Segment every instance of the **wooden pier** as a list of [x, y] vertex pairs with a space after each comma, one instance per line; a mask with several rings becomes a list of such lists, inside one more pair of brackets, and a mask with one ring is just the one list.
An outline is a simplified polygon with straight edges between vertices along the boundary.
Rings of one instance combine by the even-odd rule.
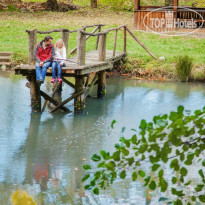
[[[69, 112], [69, 109], [63, 106], [72, 100], [74, 100], [74, 109], [75, 113], [81, 112], [84, 109], [86, 97], [88, 96], [94, 85], [98, 85], [97, 94], [97, 98], [100, 99], [104, 97], [106, 92], [106, 71], [113, 69], [115, 63], [123, 59], [126, 55], [127, 34], [128, 32], [153, 58], [157, 59], [137, 38], [125, 25], [103, 31], [100, 29], [105, 25], [99, 24], [98, 25], [86, 26], [80, 29], [72, 31], [65, 29], [54, 29], [50, 31], [38, 31], [37, 29], [26, 31], [28, 33], [29, 61], [29, 65], [20, 65], [15, 68], [15, 74], [26, 76], [29, 82], [25, 85], [30, 89], [31, 103], [32, 110], [40, 112], [45, 110], [46, 106], [50, 104], [55, 105], [50, 110], [51, 114], [59, 109]], [[56, 83], [53, 86], [53, 92], [51, 96], [42, 91], [36, 82], [35, 64], [34, 53], [37, 42], [37, 33], [44, 34], [49, 34], [53, 32], [62, 32], [62, 37], [68, 53], [69, 37], [71, 33], [77, 32], [77, 47], [71, 50], [70, 55], [77, 51], [77, 55], [67, 59], [66, 66], [62, 68], [62, 78], [65, 84], [66, 84], [74, 89], [73, 94], [66, 99], [62, 101], [61, 98], [62, 84]], [[124, 51], [116, 51], [118, 31], [122, 29], [124, 36]], [[86, 53], [86, 40], [93, 36], [97, 36], [95, 50]], [[113, 50], [107, 50], [106, 47], [107, 33], [115, 31]], [[75, 84], [71, 83], [66, 77], [71, 77], [75, 78]], [[89, 27], [95, 27], [91, 33], [87, 33], [86, 30]], [[50, 67], [47, 71], [47, 76], [52, 76], [52, 71]], [[41, 96], [45, 99], [43, 107], [41, 104]]]

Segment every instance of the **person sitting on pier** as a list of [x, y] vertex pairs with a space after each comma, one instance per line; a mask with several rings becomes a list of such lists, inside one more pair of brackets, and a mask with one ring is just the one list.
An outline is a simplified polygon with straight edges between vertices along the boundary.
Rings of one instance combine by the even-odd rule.
[[64, 43], [62, 39], [58, 39], [56, 42], [55, 46], [54, 47], [55, 53], [54, 60], [52, 64], [52, 76], [51, 83], [55, 83], [56, 75], [56, 69], [57, 67], [57, 72], [58, 82], [61, 83], [62, 83], [61, 74], [63, 65], [64, 66], [65, 66], [66, 54], [66, 49]]
[[53, 38], [52, 37], [48, 35], [36, 46], [35, 53], [35, 58], [37, 62], [36, 63], [36, 80], [38, 85], [40, 86], [44, 82], [48, 67], [49, 67], [52, 65], [52, 61], [54, 56], [54, 47], [52, 43]]

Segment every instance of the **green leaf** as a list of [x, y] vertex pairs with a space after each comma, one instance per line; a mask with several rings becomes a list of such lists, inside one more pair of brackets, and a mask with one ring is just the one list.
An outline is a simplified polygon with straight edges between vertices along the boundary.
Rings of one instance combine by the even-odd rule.
[[114, 120], [113, 120], [111, 124], [111, 128], [113, 128], [115, 123], [118, 121]]
[[160, 197], [158, 201], [161, 202], [163, 202], [169, 200], [169, 198], [165, 197]]
[[120, 177], [121, 179], [125, 179], [126, 175], [126, 171], [124, 170], [120, 172]]
[[158, 172], [158, 176], [161, 177], [164, 175], [164, 170], [162, 169]]
[[87, 180], [90, 176], [90, 174], [86, 174], [88, 175], [85, 175], [82, 179], [83, 182]]
[[93, 190], [93, 192], [95, 195], [99, 195], [99, 188], [95, 187]]
[[196, 192], [199, 192], [203, 189], [204, 185], [202, 184], [198, 184], [195, 188]]
[[152, 171], [156, 171], [160, 166], [159, 164], [154, 164], [152, 167]]
[[141, 123], [139, 127], [141, 130], [145, 130], [147, 126], [147, 124], [146, 120], [142, 119], [144, 120], [141, 120]]
[[138, 173], [134, 172], [132, 174], [132, 180], [135, 181], [137, 180], [137, 174]]
[[112, 158], [116, 161], [120, 161], [120, 156], [121, 152], [120, 151], [116, 151], [115, 153], [114, 151]]
[[180, 105], [180, 107], [179, 105], [177, 110], [179, 114], [183, 114], [184, 108], [184, 107]]
[[172, 183], [175, 184], [176, 184], [177, 180], [177, 178], [175, 177], [172, 178]]
[[140, 170], [138, 172], [140, 176], [140, 177], [144, 178], [145, 176], [146, 175], [144, 171]]
[[129, 151], [125, 148], [121, 148], [123, 149], [121, 150], [124, 156], [128, 156], [129, 155]]
[[85, 185], [84, 188], [86, 190], [90, 190], [91, 189], [91, 185], [89, 184], [90, 185]]
[[187, 175], [188, 172], [186, 168], [184, 167], [183, 166], [180, 170], [181, 177], [182, 175], [183, 177]]
[[109, 153], [103, 150], [101, 150], [100, 153], [104, 160], [108, 160], [109, 158]]
[[183, 205], [181, 200], [179, 199], [177, 199], [174, 203], [174, 205]]
[[201, 202], [205, 202], [205, 195], [201, 195], [198, 197]]
[[202, 166], [205, 166], [205, 160], [202, 161]]
[[144, 186], [147, 186], [150, 181], [151, 177], [149, 175], [148, 177], [144, 179], [145, 183]]
[[204, 180], [204, 175], [202, 170], [201, 168], [198, 172], [202, 179]]
[[102, 160], [101, 159], [101, 157], [99, 155], [95, 154], [92, 156], [92, 160], [97, 162], [98, 161]]
[[84, 170], [88, 170], [91, 169], [91, 166], [87, 164], [83, 166]]
[[151, 190], [155, 190], [156, 188], [156, 182], [155, 181], [151, 181], [150, 185], [149, 183], [149, 187]]
[[124, 127], [122, 127], [122, 131], [121, 131], [123, 134], [126, 128]]

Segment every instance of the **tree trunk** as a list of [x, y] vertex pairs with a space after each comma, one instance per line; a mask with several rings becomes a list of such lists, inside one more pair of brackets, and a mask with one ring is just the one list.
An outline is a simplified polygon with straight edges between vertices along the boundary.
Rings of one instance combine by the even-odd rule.
[[50, 11], [58, 11], [59, 7], [58, 2], [57, 4], [57, 0], [47, 0], [47, 9]]
[[91, 8], [97, 8], [97, 0], [91, 0]]
[[165, 0], [165, 6], [173, 6], [174, 4], [174, 0]]

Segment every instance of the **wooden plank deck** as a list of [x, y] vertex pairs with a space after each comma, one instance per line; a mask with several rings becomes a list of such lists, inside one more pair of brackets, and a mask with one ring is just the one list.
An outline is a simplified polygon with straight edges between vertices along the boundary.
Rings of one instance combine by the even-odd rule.
[[[77, 62], [77, 56], [72, 57], [68, 59], [70, 61], [66, 61], [66, 67], [62, 67], [62, 74], [63, 76], [78, 75], [85, 75], [91, 73], [113, 68], [113, 63], [122, 59], [126, 55], [125, 53], [120, 51], [116, 51], [115, 57], [113, 57], [113, 51], [107, 50], [106, 51], [106, 61], [98, 61], [99, 51], [98, 50], [92, 51], [91, 51], [85, 54], [85, 65], [81, 66], [74, 62]], [[25, 75], [34, 74], [35, 72], [35, 66], [33, 65], [21, 65], [15, 68], [15, 74], [18, 75]], [[50, 67], [47, 71], [47, 76], [51, 76], [52, 74], [52, 70]]]

